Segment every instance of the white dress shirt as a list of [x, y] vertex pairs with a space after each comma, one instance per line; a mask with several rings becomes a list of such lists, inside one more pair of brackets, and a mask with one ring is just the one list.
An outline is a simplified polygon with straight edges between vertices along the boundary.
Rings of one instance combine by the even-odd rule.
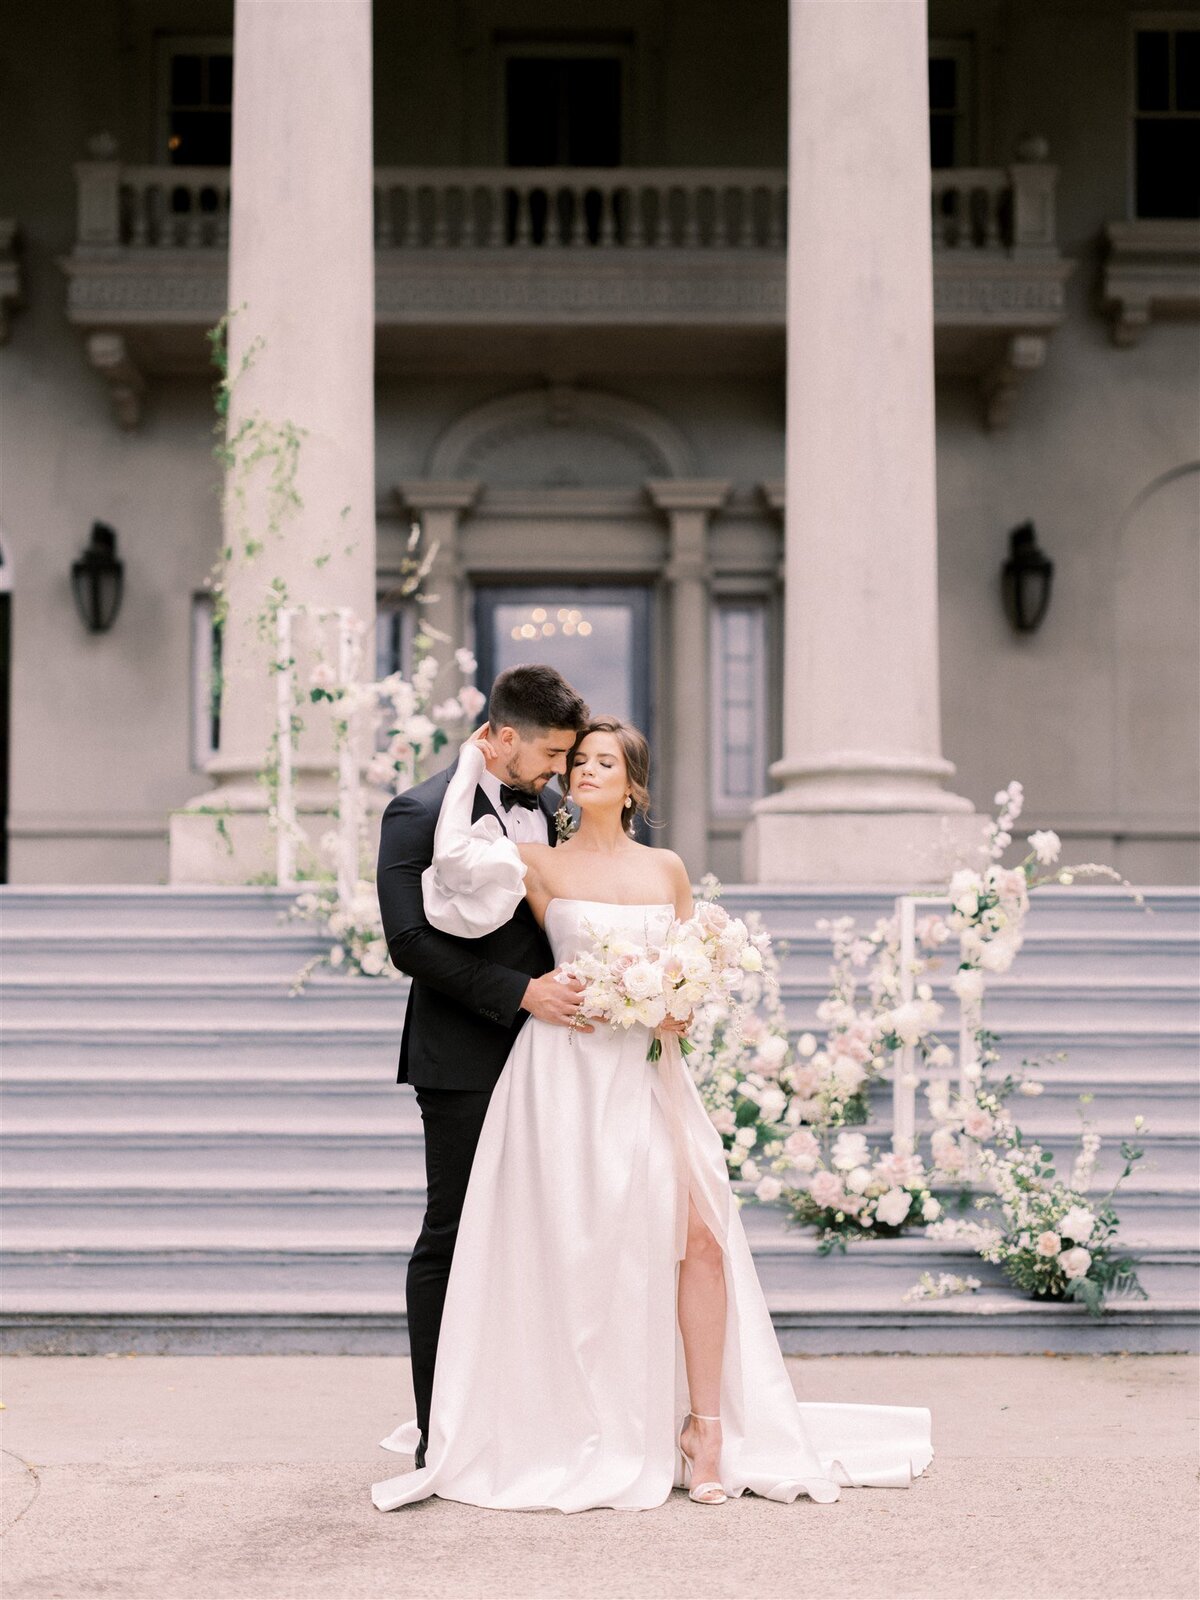
[[548, 842], [546, 819], [540, 803], [530, 810], [516, 804], [506, 811], [501, 799], [501, 780], [485, 768], [479, 781], [480, 785], [500, 820], [508, 836], [516, 842], [534, 842], [544, 844]]

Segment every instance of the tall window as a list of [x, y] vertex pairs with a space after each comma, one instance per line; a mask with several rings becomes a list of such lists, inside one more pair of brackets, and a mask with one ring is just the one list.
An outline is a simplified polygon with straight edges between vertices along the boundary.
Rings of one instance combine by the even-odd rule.
[[232, 45], [229, 37], [166, 38], [160, 41], [159, 77], [160, 133], [165, 158], [174, 166], [230, 166], [231, 154], [232, 88]]
[[218, 752], [220, 737], [221, 665], [222, 630], [215, 617], [212, 593], [204, 592], [192, 596], [191, 700], [192, 704], [191, 735], [191, 757], [194, 768], [203, 769], [209, 759]]
[[1140, 21], [1133, 27], [1132, 100], [1133, 215], [1137, 218], [1200, 218], [1200, 29], [1194, 16], [1189, 19]]
[[620, 165], [624, 157], [623, 139], [626, 63], [622, 48], [602, 45], [546, 45], [510, 43], [502, 48], [506, 165], [534, 167], [562, 166], [601, 167]]
[[929, 110], [931, 165], [934, 169], [973, 165], [971, 44], [969, 40], [943, 40], [931, 39], [928, 46]]
[[407, 678], [411, 675], [413, 643], [416, 634], [419, 608], [415, 598], [400, 596], [397, 591], [379, 593], [377, 600], [375, 638], [375, 675], [378, 680], [397, 672]]
[[767, 761], [767, 613], [765, 601], [757, 597], [718, 598], [711, 612], [712, 802], [716, 812], [743, 812], [764, 792]]

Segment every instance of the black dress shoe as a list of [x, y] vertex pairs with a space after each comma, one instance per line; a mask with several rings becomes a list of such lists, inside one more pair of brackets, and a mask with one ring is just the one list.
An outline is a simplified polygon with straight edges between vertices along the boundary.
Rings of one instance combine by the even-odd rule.
[[426, 1447], [426, 1440], [424, 1435], [422, 1434], [415, 1452], [414, 1461], [414, 1465], [416, 1469], [421, 1469], [425, 1467]]

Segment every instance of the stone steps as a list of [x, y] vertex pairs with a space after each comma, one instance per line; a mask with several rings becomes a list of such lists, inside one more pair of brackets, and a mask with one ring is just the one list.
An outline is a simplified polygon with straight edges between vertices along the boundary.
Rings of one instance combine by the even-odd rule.
[[[299, 997], [286, 993], [298, 969], [321, 949], [308, 926], [279, 920], [289, 901], [270, 890], [99, 889], [5, 890], [4, 1252], [4, 1338], [13, 1349], [103, 1349], [131, 1339], [139, 1349], [397, 1349], [403, 1337], [403, 1276], [423, 1205], [423, 1150], [414, 1099], [393, 1080], [406, 985], [317, 974]], [[1099, 887], [1039, 892], [1018, 971], [989, 990], [988, 1021], [1001, 1032], [1004, 1061], [1065, 1049], [1069, 1056], [1037, 1067], [1044, 1095], [1014, 1104], [1028, 1134], [1069, 1155], [1076, 1141], [1080, 1090], [1092, 1092], [1088, 1121], [1107, 1138], [1095, 1194], [1136, 1111], [1148, 1120], [1143, 1142], [1153, 1162], [1121, 1191], [1122, 1236], [1140, 1252], [1151, 1305], [1123, 1304], [1096, 1326], [1078, 1309], [1027, 1302], [961, 1246], [913, 1238], [854, 1246], [846, 1257], [820, 1258], [810, 1235], [786, 1226], [780, 1213], [752, 1205], [742, 1212], [781, 1338], [792, 1349], [1179, 1348], [1194, 1341], [1197, 1291], [1197, 895], [1184, 890], [1149, 890], [1150, 917], [1117, 892]], [[830, 948], [815, 918], [850, 911], [864, 928], [892, 902], [874, 890], [729, 891], [730, 910], [756, 905], [783, 949], [786, 1000], [793, 1028], [811, 1027], [826, 984]], [[987, 1292], [949, 1302], [905, 1303], [901, 1297], [922, 1270], [973, 1272]]]

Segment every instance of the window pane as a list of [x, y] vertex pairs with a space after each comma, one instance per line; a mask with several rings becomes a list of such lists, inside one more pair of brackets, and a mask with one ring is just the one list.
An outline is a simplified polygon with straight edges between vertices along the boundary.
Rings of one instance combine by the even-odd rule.
[[229, 111], [173, 111], [169, 120], [170, 148], [172, 165], [230, 166], [231, 146], [231, 115]]
[[592, 58], [567, 62], [566, 85], [567, 150], [564, 158], [569, 165], [588, 167], [612, 166], [620, 164], [621, 84], [620, 62], [616, 59]]
[[1169, 92], [1169, 33], [1164, 30], [1143, 30], [1138, 32], [1136, 43], [1136, 81], [1137, 109], [1143, 111], [1165, 111], [1170, 109]]
[[727, 810], [744, 808], [763, 792], [766, 761], [765, 606], [759, 601], [723, 601], [714, 608], [712, 636], [713, 796], [715, 806]]
[[1164, 118], [1138, 121], [1136, 125], [1136, 213], [1139, 218], [1200, 218], [1200, 119]]
[[498, 602], [492, 612], [492, 663], [496, 674], [519, 664], [539, 662], [553, 666], [579, 691], [596, 715], [610, 714], [631, 721], [634, 717], [634, 609], [631, 604], [585, 600], [558, 601], [550, 589], [540, 602]]
[[230, 106], [232, 102], [232, 55], [213, 55], [209, 60], [208, 104], [214, 106]]
[[509, 166], [606, 166], [620, 163], [621, 63], [616, 57], [511, 57], [506, 64], [506, 152]]
[[957, 119], [953, 114], [931, 114], [930, 127], [931, 166], [935, 169], [946, 169], [956, 166], [956, 131]]
[[550, 166], [560, 164], [559, 139], [560, 62], [551, 58], [511, 58], [506, 65], [507, 163], [512, 166]]
[[171, 80], [170, 97], [173, 105], [197, 106], [202, 103], [202, 57], [194, 54], [180, 54], [173, 57], [171, 63]]
[[1179, 30], [1175, 36], [1176, 89], [1175, 109], [1181, 111], [1200, 111], [1200, 30]]
[[943, 57], [929, 59], [929, 105], [931, 110], [953, 110], [957, 108], [957, 76], [958, 62], [952, 58]]

